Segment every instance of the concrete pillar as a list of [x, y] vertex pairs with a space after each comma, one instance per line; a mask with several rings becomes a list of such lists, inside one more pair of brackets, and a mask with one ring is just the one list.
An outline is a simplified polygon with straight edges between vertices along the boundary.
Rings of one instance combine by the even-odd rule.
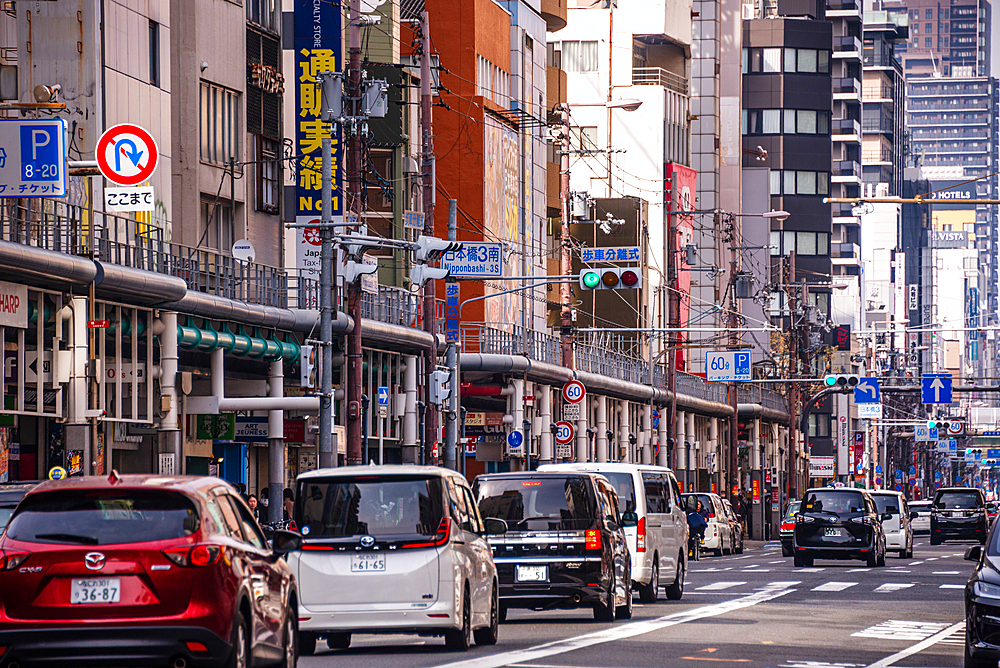
[[[418, 359], [415, 355], [404, 356], [404, 375], [403, 379], [404, 409], [402, 431], [401, 456], [403, 464], [411, 464], [419, 462], [418, 422], [417, 407], [417, 389]], [[459, 387], [454, 391], [460, 391]]]
[[684, 481], [684, 492], [691, 492], [691, 479], [689, 463], [689, 450], [686, 442], [686, 424], [685, 415], [683, 411], [678, 410], [676, 414], [676, 429], [675, 434], [677, 453], [677, 469], [679, 470], [674, 472]]
[[[661, 415], [657, 429], [657, 438], [659, 446], [659, 450], [656, 456], [656, 464], [660, 466], [667, 466], [668, 462], [667, 429], [666, 415], [662, 414]], [[678, 474], [675, 470], [675, 476]]]
[[579, 463], [584, 463], [589, 461], [589, 440], [587, 431], [590, 420], [589, 419], [591, 399], [586, 398], [579, 403], [580, 419], [576, 421], [576, 453], [575, 460]]
[[[178, 474], [185, 473], [185, 463], [183, 457], [181, 432], [178, 419], [179, 399], [176, 387], [178, 364], [177, 313], [165, 311], [161, 313], [160, 321], [154, 324], [155, 328], [160, 330], [158, 336], [160, 347], [160, 394], [162, 399], [169, 404], [169, 408], [160, 420], [159, 435], [159, 453], [172, 453], [174, 458], [174, 471]], [[110, 452], [106, 452], [106, 468], [110, 470]], [[97, 471], [98, 475], [104, 471]]]
[[553, 437], [549, 427], [552, 422], [552, 388], [547, 385], [537, 385], [536, 390], [539, 412], [539, 425], [535, 432], [539, 434], [539, 455], [540, 463], [545, 464], [555, 462]]
[[595, 460], [600, 463], [604, 463], [608, 461], [608, 445], [607, 432], [608, 428], [607, 399], [605, 396], [597, 396], [596, 434], [595, 445], [596, 452], [595, 455]]
[[641, 456], [639, 460], [641, 463], [647, 465], [652, 463], [652, 445], [653, 439], [651, 423], [651, 417], [652, 409], [651, 405], [647, 404], [643, 406], [642, 415], [642, 426], [639, 445]]
[[[612, 453], [611, 461], [635, 462], [632, 446], [629, 440], [629, 436], [632, 432], [631, 419], [631, 409], [629, 401], [624, 399], [619, 402], [620, 407], [619, 418], [619, 432], [618, 447], [616, 452]], [[622, 452], [626, 453], [623, 457]]]
[[[283, 434], [284, 410], [269, 410], [268, 415], [268, 483], [269, 499], [273, 500], [282, 499], [286, 476], [286, 452]], [[280, 397], [284, 396], [283, 377], [283, 360], [279, 359], [270, 363], [269, 374], [268, 397]], [[277, 522], [282, 520], [282, 504], [274, 502], [269, 502], [268, 510], [269, 522]]]
[[700, 452], [700, 445], [695, 427], [695, 412], [685, 412], [685, 422], [686, 420], [685, 434], [687, 439], [690, 443], [690, 451], [692, 478], [692, 483], [697, 487], [698, 481], [698, 469], [701, 463]]
[[[521, 378], [514, 378], [510, 380], [513, 391], [509, 398], [509, 406], [511, 407], [509, 414], [513, 416], [513, 423], [511, 427], [512, 431], [520, 431], [523, 438], [522, 447], [522, 452], [527, 454], [529, 446], [527, 440], [529, 435], [524, 432], [524, 427], [523, 423], [525, 415], [525, 406], [524, 401], [525, 391], [525, 381]], [[524, 458], [524, 453], [520, 458], [523, 466]]]
[[722, 456], [722, 451], [719, 444], [718, 435], [718, 417], [711, 417], [709, 421], [708, 430], [708, 439], [709, 441], [708, 450], [713, 453], [716, 461], [716, 469], [717, 485], [720, 492], [725, 492], [728, 497], [732, 490], [725, 490], [724, 487], [726, 479], [723, 472], [728, 463]]

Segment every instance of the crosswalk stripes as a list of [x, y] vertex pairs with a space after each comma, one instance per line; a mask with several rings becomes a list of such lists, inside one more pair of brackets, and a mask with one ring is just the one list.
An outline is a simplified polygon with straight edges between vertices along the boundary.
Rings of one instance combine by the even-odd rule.
[[935, 571], [937, 572], [933, 572], [933, 575], [958, 575], [960, 571]]
[[914, 586], [914, 583], [884, 583], [874, 590], [874, 593], [889, 593], [909, 588]]
[[704, 591], [719, 591], [742, 585], [747, 583], [740, 581], [719, 581], [721, 582], [716, 582], [696, 588], [697, 590]]
[[924, 640], [949, 626], [947, 623], [907, 621], [903, 620], [888, 620], [885, 622], [871, 626], [861, 631], [853, 633], [852, 637], [863, 637], [893, 640], [920, 641]]
[[943, 584], [938, 588], [943, 589], [962, 589], [966, 588], [964, 584]]
[[[918, 586], [928, 585], [942, 589], [952, 589], [959, 590], [964, 588], [965, 584], [939, 584], [924, 582], [890, 582], [874, 583], [851, 581], [828, 581], [811, 588], [810, 592], [831, 593], [841, 592], [861, 585], [857, 591], [865, 590], [875, 594], [883, 595], [897, 593]], [[730, 594], [736, 592], [730, 591], [745, 585], [750, 589], [757, 591], [779, 588], [789, 588], [802, 584], [800, 580], [792, 581], [748, 582], [742, 581], [722, 581], [710, 582], [695, 588], [689, 577], [687, 581], [690, 589], [706, 594], [713, 593], [723, 593]], [[768, 572], [762, 568], [758, 570], [747, 570], [741, 572]], [[810, 570], [808, 569], [797, 569], [796, 574]], [[867, 569], [852, 569], [847, 571], [862, 570]]]
[[838, 592], [857, 585], [857, 582], [845, 582], [831, 581], [813, 588], [812, 591], [829, 592]]
[[944, 644], [962, 646], [964, 647], [965, 643], [965, 631], [964, 624], [962, 628], [957, 629], [948, 636], [939, 642]]

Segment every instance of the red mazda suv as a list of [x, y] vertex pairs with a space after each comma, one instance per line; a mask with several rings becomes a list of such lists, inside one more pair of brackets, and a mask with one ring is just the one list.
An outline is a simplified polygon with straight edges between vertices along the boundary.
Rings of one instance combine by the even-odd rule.
[[288, 532], [276, 532], [272, 551], [248, 508], [233, 488], [218, 478], [112, 474], [108, 477], [87, 477], [42, 483], [22, 499], [0, 539], [0, 668], [26, 668], [33, 666], [156, 666], [183, 668], [218, 666], [242, 668], [276, 664], [288, 668], [296, 666], [298, 597], [293, 576], [282, 555], [301, 546], [301, 536]]

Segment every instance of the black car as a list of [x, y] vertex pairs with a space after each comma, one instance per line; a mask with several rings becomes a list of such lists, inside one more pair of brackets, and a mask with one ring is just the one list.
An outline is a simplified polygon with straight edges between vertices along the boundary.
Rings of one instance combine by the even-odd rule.
[[795, 567], [812, 566], [815, 558], [834, 559], [860, 559], [866, 561], [869, 567], [885, 566], [885, 539], [881, 521], [883, 517], [877, 513], [875, 502], [867, 491], [861, 489], [824, 487], [807, 490], [801, 503], [793, 534], [793, 553]]
[[938, 545], [949, 539], [977, 540], [981, 543], [985, 544], [989, 527], [985, 502], [982, 492], [974, 488], [955, 487], [938, 489], [932, 502], [930, 524], [930, 545]]
[[994, 526], [986, 546], [975, 545], [966, 550], [965, 559], [977, 562], [976, 568], [965, 587], [965, 612], [966, 618], [965, 655], [964, 668], [977, 668], [994, 667], [1000, 659], [1000, 572], [996, 569], [1000, 561], [1000, 547], [998, 541], [1000, 535]]
[[27, 493], [39, 484], [39, 481], [31, 482], [0, 484], [0, 534], [2, 534], [9, 520], [20, 501]]
[[630, 559], [623, 527], [638, 522], [634, 512], [620, 513], [615, 490], [602, 475], [583, 472], [523, 472], [517, 473], [482, 475], [475, 479], [474, 490], [492, 551], [500, 586], [500, 619], [505, 619], [508, 608], [539, 609], [593, 607], [595, 620], [629, 619], [632, 614]]

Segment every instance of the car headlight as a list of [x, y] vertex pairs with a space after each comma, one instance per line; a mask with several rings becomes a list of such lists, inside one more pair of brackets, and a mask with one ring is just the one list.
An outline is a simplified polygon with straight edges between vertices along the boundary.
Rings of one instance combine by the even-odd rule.
[[816, 518], [799, 515], [796, 519], [797, 522], [808, 523], [813, 523], [817, 520], [814, 519]]
[[1000, 599], [1000, 586], [987, 583], [981, 581], [977, 581], [974, 586], [974, 593], [976, 596], [994, 598]]
[[852, 523], [861, 524], [867, 524], [868, 522], [866, 517], [857, 517], [853, 518], [850, 518], [848, 521]]

